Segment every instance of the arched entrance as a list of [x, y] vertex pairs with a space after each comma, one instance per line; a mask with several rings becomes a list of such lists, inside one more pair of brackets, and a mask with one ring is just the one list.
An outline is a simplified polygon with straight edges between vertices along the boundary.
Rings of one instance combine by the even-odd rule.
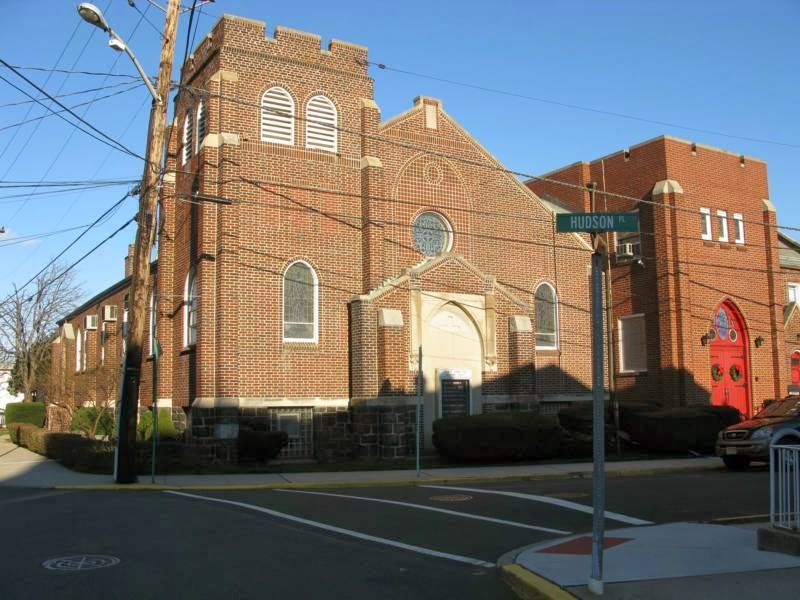
[[743, 317], [736, 307], [729, 302], [723, 302], [714, 311], [711, 328], [708, 333], [710, 340], [711, 388], [711, 400], [713, 405], [726, 405], [736, 407], [744, 417], [750, 416], [748, 337]]
[[448, 302], [436, 308], [424, 323], [422, 339], [423, 351], [423, 373], [426, 384], [426, 402], [425, 411], [430, 417], [425, 419], [427, 431], [433, 419], [472, 414], [480, 411], [482, 376], [482, 345], [480, 333], [469, 315], [456, 303]]
[[791, 385], [800, 387], [800, 350], [795, 350], [792, 354], [790, 359], [791, 373]]

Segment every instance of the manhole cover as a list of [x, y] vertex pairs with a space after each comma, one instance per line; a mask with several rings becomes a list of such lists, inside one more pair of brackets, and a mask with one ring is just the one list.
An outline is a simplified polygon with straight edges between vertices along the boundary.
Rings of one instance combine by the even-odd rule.
[[120, 560], [114, 556], [104, 555], [76, 555], [56, 558], [45, 561], [42, 565], [45, 569], [64, 571], [81, 571], [90, 570], [114, 566], [119, 564]]
[[472, 500], [472, 496], [460, 494], [452, 494], [450, 495], [438, 495], [430, 497], [430, 500], [441, 502], [464, 502]]

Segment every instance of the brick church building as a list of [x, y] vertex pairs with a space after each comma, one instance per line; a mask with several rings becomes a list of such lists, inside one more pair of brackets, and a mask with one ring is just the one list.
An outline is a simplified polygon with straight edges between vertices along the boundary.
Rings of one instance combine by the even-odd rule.
[[[421, 351], [424, 439], [430, 448], [431, 424], [438, 417], [520, 409], [552, 414], [565, 405], [591, 399], [589, 237], [555, 232], [556, 212], [598, 210], [640, 210], [641, 233], [610, 239], [609, 358], [615, 358], [608, 387], [623, 401], [734, 404], [747, 415], [762, 401], [785, 394], [791, 351], [784, 330], [797, 314], [787, 311], [774, 211], [768, 200], [765, 163], [664, 136], [591, 163], [578, 163], [524, 184], [511, 174], [432, 98], [418, 97], [407, 111], [382, 121], [368, 73], [366, 48], [333, 39], [324, 50], [318, 36], [280, 27], [268, 38], [263, 22], [225, 15], [183, 65], [162, 184], [156, 260], [140, 404], [149, 407], [155, 340], [161, 347], [156, 385], [158, 407], [171, 407], [175, 420], [186, 423], [187, 438], [230, 460], [239, 428], [257, 421], [290, 434], [284, 457], [401, 457], [413, 452], [417, 385]], [[128, 279], [124, 279], [66, 316], [53, 346], [53, 365], [63, 393], [98, 399], [103, 373], [116, 371], [122, 350]]]

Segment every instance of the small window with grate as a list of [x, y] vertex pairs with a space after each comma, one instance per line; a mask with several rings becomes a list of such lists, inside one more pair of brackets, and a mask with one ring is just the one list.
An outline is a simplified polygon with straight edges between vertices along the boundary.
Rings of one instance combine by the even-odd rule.
[[182, 165], [185, 165], [191, 158], [193, 154], [193, 145], [192, 116], [191, 111], [187, 111], [184, 121], [183, 132]]
[[321, 95], [312, 97], [308, 102], [306, 109], [306, 147], [333, 152], [337, 152], [337, 114], [336, 107], [330, 99]]
[[289, 93], [283, 88], [275, 86], [266, 91], [262, 97], [261, 106], [261, 141], [290, 145], [294, 145], [295, 108], [294, 101]]

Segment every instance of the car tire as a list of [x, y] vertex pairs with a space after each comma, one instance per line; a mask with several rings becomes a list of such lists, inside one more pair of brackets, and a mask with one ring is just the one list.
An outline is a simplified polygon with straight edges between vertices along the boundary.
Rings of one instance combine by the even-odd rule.
[[751, 461], [749, 457], [743, 456], [723, 456], [722, 459], [726, 467], [733, 470], [739, 471], [747, 469]]

